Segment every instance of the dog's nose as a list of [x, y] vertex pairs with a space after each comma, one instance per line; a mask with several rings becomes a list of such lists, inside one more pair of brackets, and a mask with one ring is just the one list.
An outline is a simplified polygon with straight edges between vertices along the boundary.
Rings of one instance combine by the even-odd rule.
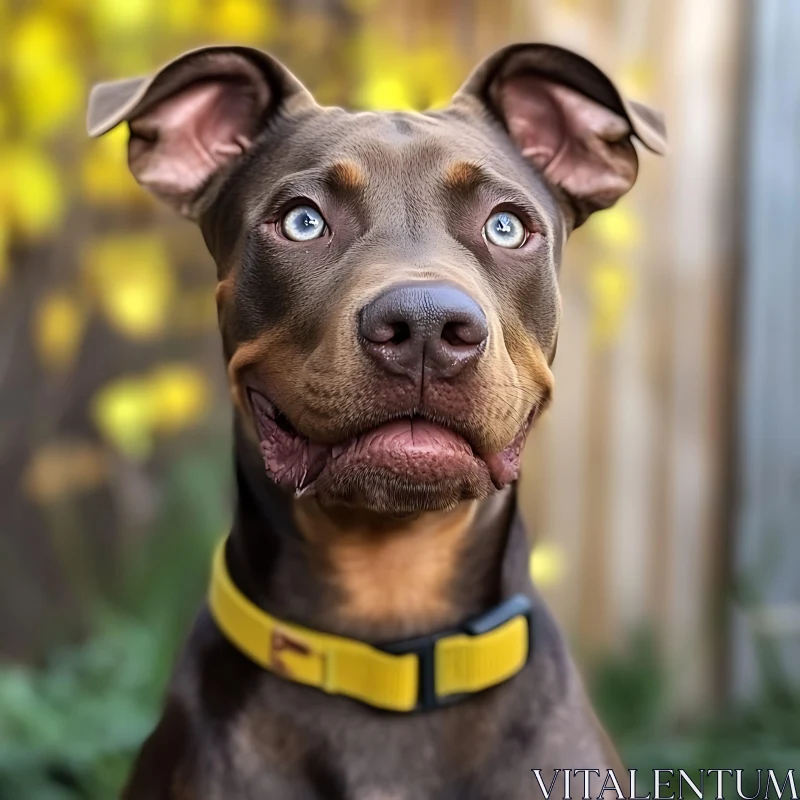
[[463, 291], [449, 284], [416, 282], [393, 287], [377, 297], [361, 310], [359, 324], [363, 347], [381, 367], [391, 372], [415, 378], [421, 377], [423, 366], [434, 377], [446, 378], [454, 376], [479, 358], [485, 349], [488, 333], [488, 326], [485, 314], [476, 301]]

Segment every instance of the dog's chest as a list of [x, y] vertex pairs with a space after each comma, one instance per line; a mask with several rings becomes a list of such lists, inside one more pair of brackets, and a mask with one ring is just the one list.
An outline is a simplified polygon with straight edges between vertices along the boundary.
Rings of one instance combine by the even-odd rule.
[[288, 800], [490, 800], [495, 797], [530, 798], [535, 785], [530, 772], [535, 745], [537, 724], [511, 687], [462, 706], [421, 715], [386, 715], [343, 699], [311, 694], [304, 688], [267, 677], [260, 702], [251, 705], [264, 710], [244, 712], [229, 728], [225, 749], [229, 766], [227, 790], [219, 796], [278, 797]]

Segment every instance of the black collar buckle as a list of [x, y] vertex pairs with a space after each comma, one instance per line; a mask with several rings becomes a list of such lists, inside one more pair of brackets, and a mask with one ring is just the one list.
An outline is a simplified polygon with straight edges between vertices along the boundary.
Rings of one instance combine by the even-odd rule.
[[439, 697], [436, 692], [435, 681], [435, 645], [438, 640], [457, 634], [464, 634], [475, 636], [487, 633], [521, 615], [526, 619], [528, 634], [528, 650], [525, 663], [529, 663], [533, 649], [533, 633], [532, 604], [530, 598], [522, 594], [515, 594], [487, 612], [470, 620], [459, 627], [442, 632], [379, 646], [385, 652], [397, 655], [412, 653], [417, 655], [419, 668], [418, 683], [418, 701], [412, 711], [428, 710], [450, 706], [471, 695], [470, 693], [450, 695]]

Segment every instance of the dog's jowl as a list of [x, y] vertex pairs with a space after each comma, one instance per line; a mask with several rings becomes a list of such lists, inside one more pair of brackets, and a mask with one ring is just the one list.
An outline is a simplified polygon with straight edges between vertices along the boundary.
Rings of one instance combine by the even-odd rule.
[[130, 128], [129, 165], [139, 183], [198, 224], [217, 266], [217, 305], [235, 417], [236, 509], [232, 531], [215, 556], [209, 595], [176, 668], [161, 720], [142, 750], [126, 790], [126, 798], [226, 798], [451, 800], [536, 797], [540, 789], [530, 770], [618, 769], [613, 751], [591, 711], [559, 633], [529, 581], [526, 539], [516, 512], [515, 488], [525, 436], [550, 402], [560, 311], [558, 268], [566, 236], [594, 211], [608, 207], [632, 187], [639, 169], [634, 139], [658, 154], [666, 148], [661, 116], [622, 97], [604, 73], [578, 55], [546, 45], [517, 45], [500, 51], [478, 67], [444, 110], [425, 113], [356, 113], [320, 106], [298, 80], [273, 58], [250, 48], [216, 47], [187, 53], [149, 77], [98, 85], [91, 94], [88, 123], [94, 137], [126, 121]]

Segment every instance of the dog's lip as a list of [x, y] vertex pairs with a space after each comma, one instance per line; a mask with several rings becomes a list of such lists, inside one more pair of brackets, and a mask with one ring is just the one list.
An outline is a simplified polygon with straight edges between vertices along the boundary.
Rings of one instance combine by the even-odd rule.
[[[375, 430], [399, 421], [410, 420], [421, 423], [429, 423], [436, 426], [466, 442], [476, 456], [480, 457], [480, 448], [473, 442], [471, 434], [455, 420], [445, 420], [439, 415], [435, 416], [423, 410], [412, 410], [404, 412], [378, 415], [363, 427], [345, 432], [339, 440], [328, 444], [334, 456], [350, 441], [369, 434]], [[247, 392], [254, 415], [263, 414], [295, 435], [307, 441], [313, 441], [294, 426], [286, 414], [263, 391], [248, 387]], [[326, 446], [319, 442], [320, 446]]]
[[538, 406], [534, 406], [516, 436], [509, 445], [500, 451], [482, 453], [480, 457], [484, 460], [487, 465], [492, 480], [496, 488], [500, 489], [517, 479], [519, 473], [521, 452], [528, 433], [538, 412]]
[[[389, 418], [331, 445], [314, 442], [294, 428], [288, 418], [272, 401], [259, 391], [249, 387], [248, 394], [268, 473], [279, 483], [293, 489], [299, 494], [304, 493], [329, 466], [329, 462], [337, 463], [343, 455], [354, 452], [369, 453], [371, 444], [377, 441], [378, 447], [397, 438], [406, 440], [402, 445], [403, 455], [429, 459], [450, 457], [463, 467], [474, 468], [479, 464], [487, 470], [494, 485], [498, 490], [517, 479], [522, 446], [535, 417], [538, 408], [532, 410], [514, 440], [500, 452], [479, 451], [462, 432], [423, 415], [409, 414]], [[292, 451], [288, 465], [282, 462], [282, 452]], [[410, 444], [407, 437], [408, 432], [412, 433]]]

